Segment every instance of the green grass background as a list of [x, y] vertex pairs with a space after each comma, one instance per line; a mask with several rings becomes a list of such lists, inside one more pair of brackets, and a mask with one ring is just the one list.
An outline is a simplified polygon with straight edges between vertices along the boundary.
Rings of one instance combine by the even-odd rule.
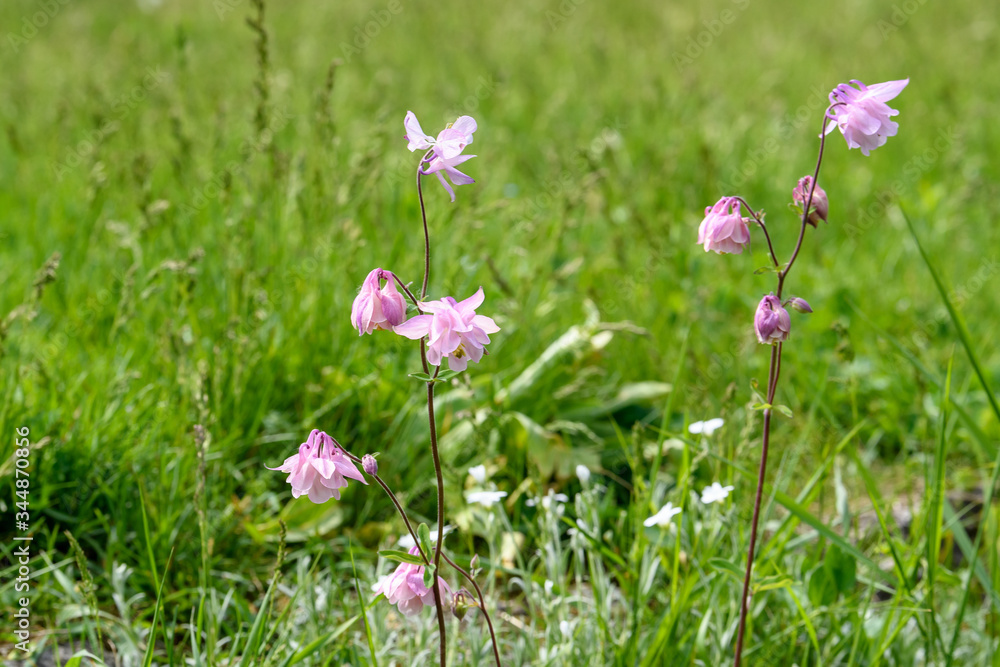
[[[238, 660], [275, 563], [279, 517], [289, 524], [289, 572], [274, 611], [295, 607], [287, 597], [318, 566], [343, 598], [328, 613], [342, 621], [358, 614], [349, 554], [365, 569], [400, 526], [378, 492], [352, 487], [338, 504], [292, 503], [282, 477], [263, 468], [280, 463], [314, 427], [330, 432], [355, 453], [381, 451], [381, 471], [419, 518], [433, 517], [433, 473], [413, 346], [387, 333], [359, 339], [347, 318], [357, 287], [375, 265], [419, 283], [422, 261], [419, 209], [401, 118], [412, 109], [431, 134], [463, 112], [480, 123], [466, 170], [478, 183], [458, 188], [454, 205], [432, 179], [425, 188], [432, 238], [431, 295], [464, 297], [483, 285], [488, 313], [502, 326], [486, 358], [440, 399], [450, 515], [467, 529], [453, 546], [464, 558], [485, 544], [461, 517], [467, 467], [486, 462], [509, 499], [512, 528], [527, 535], [525, 554], [544, 544], [521, 500], [548, 487], [575, 493], [574, 466], [585, 462], [608, 485], [600, 516], [630, 525], [715, 479], [738, 481], [720, 544], [672, 546], [639, 529], [613, 534], [584, 560], [604, 561], [614, 585], [627, 592], [645, 557], [669, 564], [617, 628], [606, 629], [599, 657], [581, 645], [552, 664], [637, 663], [651, 655], [674, 664], [724, 664], [739, 586], [708, 564], [710, 557], [742, 562], [754, 483], [679, 436], [687, 422], [722, 415], [728, 426], [710, 442], [713, 453], [753, 470], [759, 454], [760, 417], [749, 409], [752, 378], [765, 382], [767, 354], [752, 338], [755, 302], [773, 287], [761, 238], [755, 236], [752, 256], [710, 256], [694, 243], [703, 208], [733, 189], [765, 211], [780, 256], [793, 248], [798, 224], [787, 206], [795, 179], [813, 170], [826, 91], [852, 78], [872, 82], [911, 77], [898, 100], [900, 134], [866, 158], [832, 134], [820, 181], [830, 196], [830, 223], [810, 231], [787, 290], [808, 299], [816, 313], [794, 317], [778, 395], [797, 417], [777, 420], [770, 480], [793, 498], [818, 470], [816, 493], [804, 500], [810, 514], [881, 562], [894, 544], [913, 567], [914, 591], [893, 596], [881, 612], [902, 625], [886, 659], [863, 627], [875, 584], [863, 578], [832, 602], [798, 591], [805, 613], [778, 589], [751, 626], [762, 664], [917, 664], [916, 651], [963, 664], [990, 664], [996, 643], [985, 581], [997, 581], [996, 521], [983, 524], [985, 579], [974, 584], [957, 655], [947, 647], [968, 568], [940, 555], [941, 577], [928, 588], [924, 519], [941, 507], [924, 487], [928, 471], [942, 465], [948, 489], [981, 489], [992, 470], [1000, 428], [895, 203], [901, 200], [964, 318], [987, 377], [1000, 377], [996, 348], [1000, 247], [995, 101], [1000, 96], [997, 18], [980, 3], [647, 3], [271, 2], [267, 8], [266, 142], [255, 129], [260, 71], [250, 2], [17, 2], [0, 7], [0, 123], [0, 316], [24, 306], [5, 326], [0, 372], [3, 535], [13, 535], [13, 429], [30, 426], [34, 623], [67, 641], [91, 633], [79, 579], [63, 530], [72, 531], [84, 550], [105, 622], [149, 630], [164, 562], [176, 550], [164, 587], [158, 661], [223, 664], [187, 630], [232, 588], [236, 610], [216, 623]], [[827, 536], [791, 529], [762, 559], [799, 584], [824, 557]], [[592, 334], [615, 322], [614, 338], [568, 351], [517, 397], [503, 392], [574, 324]], [[886, 509], [894, 501], [916, 517], [907, 535], [864, 532], [857, 516], [874, 517], [859, 465], [872, 472]], [[268, 618], [276, 633], [259, 649], [267, 664], [321, 631]], [[370, 660], [359, 624], [325, 648], [336, 664]], [[62, 254], [56, 277], [35, 302], [35, 273], [55, 251]], [[490, 585], [511, 610], [525, 605], [508, 572]], [[200, 484], [193, 425], [209, 432], [204, 479]], [[518, 642], [515, 625], [499, 623], [526, 662], [546, 661]], [[906, 613], [945, 636], [941, 646], [906, 624]], [[0, 592], [5, 608], [16, 599], [8, 559]], [[952, 357], [951, 398], [963, 414], [942, 398], [941, 384]], [[114, 598], [116, 580], [131, 603], [128, 620]], [[726, 622], [703, 619], [713, 604], [728, 608]], [[531, 609], [533, 628], [553, 625], [543, 609]], [[365, 43], [361, 33], [379, 16], [386, 23]], [[857, 425], [857, 432], [835, 458], [830, 451]], [[766, 496], [772, 522], [788, 513]], [[546, 579], [528, 564], [516, 575]], [[207, 545], [198, 538], [201, 501]]]

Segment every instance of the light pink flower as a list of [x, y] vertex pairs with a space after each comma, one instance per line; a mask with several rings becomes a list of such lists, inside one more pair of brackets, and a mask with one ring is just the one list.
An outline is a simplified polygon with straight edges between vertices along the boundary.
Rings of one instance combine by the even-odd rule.
[[[369, 273], [352, 305], [351, 320], [354, 327], [359, 330], [359, 335], [370, 334], [377, 328], [388, 329], [405, 321], [406, 307], [404, 297], [397, 291], [393, 273], [377, 268]], [[385, 280], [386, 284], [380, 288], [380, 280]]]
[[435, 156], [448, 160], [455, 157], [461, 153], [467, 145], [473, 143], [473, 134], [477, 129], [477, 122], [470, 116], [461, 116], [451, 125], [440, 132], [436, 138], [424, 133], [413, 111], [408, 111], [404, 119], [404, 126], [407, 132], [405, 137], [408, 141], [408, 149], [412, 152], [416, 150], [427, 150], [433, 147]]
[[888, 137], [895, 136], [899, 125], [889, 119], [893, 116], [898, 115], [898, 111], [885, 104], [894, 98], [905, 88], [909, 81], [908, 79], [891, 81], [868, 86], [857, 80], [850, 81], [858, 87], [840, 83], [830, 94], [829, 99], [833, 106], [827, 115], [833, 122], [826, 127], [826, 133], [831, 132], [835, 127], [839, 128], [846, 140], [849, 148], [860, 148], [865, 157], [872, 150], [885, 144]]
[[465, 370], [469, 361], [478, 362], [484, 354], [484, 346], [490, 343], [489, 334], [499, 332], [499, 328], [491, 318], [476, 314], [475, 310], [484, 302], [484, 293], [481, 286], [474, 295], [460, 302], [451, 297], [446, 297], [441, 300], [420, 303], [420, 308], [428, 313], [413, 317], [404, 323], [393, 328], [396, 333], [416, 341], [427, 336], [427, 359], [432, 365], [440, 366], [442, 358], [448, 358], [449, 369], [457, 371]]
[[306, 442], [300, 445], [298, 453], [286, 459], [280, 467], [268, 469], [290, 473], [286, 481], [292, 486], [293, 498], [307, 495], [312, 502], [319, 504], [333, 498], [340, 500], [340, 489], [348, 486], [347, 477], [367, 484], [362, 475], [329, 434], [313, 429]]
[[[456, 201], [452, 184], [457, 185], [471, 184], [475, 182], [472, 178], [455, 168], [476, 155], [460, 155], [465, 147], [473, 142], [473, 134], [477, 128], [477, 122], [470, 116], [461, 116], [450, 126], [440, 132], [436, 138], [427, 135], [423, 132], [417, 119], [412, 111], [408, 111], [404, 119], [404, 126], [407, 132], [408, 147], [410, 151], [434, 149], [432, 153], [423, 161], [428, 165], [420, 170], [423, 175], [436, 174], [442, 185], [449, 194], [452, 202]], [[445, 179], [446, 174], [452, 183]]]
[[[826, 192], [817, 184], [814, 190], [811, 205], [811, 209], [807, 218], [807, 223], [815, 227], [820, 220], [826, 222], [828, 218], [829, 203]], [[812, 185], [812, 176], [808, 175], [800, 179], [793, 191], [793, 202], [804, 208], [809, 197], [809, 192]]]
[[[382, 593], [390, 604], [397, 605], [398, 610], [405, 615], [410, 616], [418, 614], [426, 606], [435, 606], [435, 592], [433, 587], [429, 588], [425, 586], [423, 580], [424, 566], [405, 563], [400, 563], [393, 573], [379, 582], [375, 589], [375, 593]], [[438, 577], [438, 584], [442, 593], [442, 602], [444, 606], [451, 607], [453, 593], [443, 578]], [[410, 555], [419, 555], [419, 549], [415, 546], [409, 549]]]
[[473, 155], [457, 155], [451, 158], [443, 158], [435, 156], [430, 161], [426, 169], [421, 170], [421, 173], [425, 175], [435, 174], [444, 188], [449, 194], [452, 202], [455, 202], [455, 194], [452, 187], [445, 178], [444, 174], [448, 174], [448, 177], [455, 186], [475, 183], [474, 179], [455, 168], [458, 165], [477, 156]]
[[699, 228], [698, 243], [703, 245], [706, 252], [712, 250], [719, 254], [727, 253], [732, 254], [741, 254], [745, 246], [749, 247], [750, 235], [746, 220], [741, 217], [741, 204], [736, 197], [723, 197], [714, 206], [705, 208], [705, 216]]
[[787, 340], [790, 332], [790, 317], [787, 311], [781, 304], [780, 300], [773, 294], [764, 296], [759, 304], [754, 319], [754, 326], [757, 337], [761, 344], [770, 344]]

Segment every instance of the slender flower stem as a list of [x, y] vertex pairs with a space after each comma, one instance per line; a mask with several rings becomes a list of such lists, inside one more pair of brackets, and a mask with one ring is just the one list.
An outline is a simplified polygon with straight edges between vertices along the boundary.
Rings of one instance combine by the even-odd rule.
[[[437, 508], [438, 538], [435, 542], [434, 557], [435, 575], [439, 569], [442, 552], [442, 546], [444, 535], [444, 483], [440, 460], [436, 431], [436, 423], [434, 413], [434, 381], [427, 382], [428, 414], [432, 454], [437, 481]], [[435, 589], [435, 603], [437, 610], [440, 639], [440, 653], [441, 667], [446, 667], [445, 620], [440, 591], [440, 579], [436, 577], [434, 581]], [[423, 349], [423, 340], [421, 344]]]
[[[440, 578], [437, 574], [440, 568], [444, 530], [444, 483], [438, 447], [434, 409], [434, 386], [440, 367], [438, 367], [432, 380], [427, 383], [427, 407], [431, 447], [437, 483], [437, 510], [438, 538], [435, 542], [434, 555], [434, 566], [435, 576], [434, 581], [435, 601], [439, 630], [440, 662], [441, 667], [446, 667], [446, 626], [440, 586]], [[430, 149], [422, 157], [416, 173], [416, 180], [424, 233], [424, 272], [420, 299], [426, 299], [430, 268], [430, 256], [429, 231], [422, 191], [422, 165], [434, 149]], [[426, 350], [426, 341], [422, 338], [420, 342], [420, 351], [423, 370], [426, 375], [429, 371]], [[409, 290], [405, 290], [411, 299], [416, 302]]]
[[424, 201], [422, 191], [422, 166], [424, 162], [434, 150], [430, 149], [424, 155], [418, 165], [416, 176], [416, 181], [422, 217], [425, 244], [424, 273], [421, 291], [421, 300], [426, 298], [429, 278], [430, 265], [429, 232]]
[[491, 636], [492, 646], [497, 667], [501, 667], [501, 661], [498, 646], [491, 618], [486, 608], [484, 597], [481, 588], [473, 577], [467, 572], [459, 566], [446, 555], [442, 555], [446, 562], [467, 579], [472, 584], [476, 591], [479, 602], [479, 607], [486, 619]]
[[[764, 422], [763, 441], [756, 493], [745, 575], [740, 604], [740, 619], [734, 663], [734, 667], [740, 667], [748, 607], [747, 602], [755, 550], [759, 517], [766, 471], [770, 426], [772, 410], [767, 407], [764, 411]], [[780, 344], [772, 346], [769, 376], [770, 378], [768, 392], [769, 401], [773, 399], [774, 390], [776, 386], [780, 361]]]
[[780, 266], [775, 253], [768, 231], [764, 222], [746, 201], [746, 200], [738, 196], [734, 197], [746, 207], [763, 232], [765, 236], [768, 245], [770, 256], [776, 268]]
[[[754, 559], [761, 501], [766, 472], [766, 468], [769, 445], [772, 409], [767, 407], [764, 411], [764, 418], [761, 456], [746, 568], [741, 598], [739, 627], [733, 667], [739, 667], [741, 663], [746, 620], [749, 613], [747, 602]], [[820, 136], [820, 146], [808, 196], [803, 210], [798, 239], [794, 250], [786, 266], [778, 272], [778, 282], [776, 295], [780, 300], [785, 281], [801, 249], [803, 243], [814, 193], [816, 188], [824, 154], [826, 132], [829, 110], [840, 103], [827, 107], [824, 113]], [[773, 403], [780, 374], [782, 344], [772, 345], [767, 394], [768, 406]], [[770, 239], [762, 222], [757, 222], [763, 227], [770, 248]]]

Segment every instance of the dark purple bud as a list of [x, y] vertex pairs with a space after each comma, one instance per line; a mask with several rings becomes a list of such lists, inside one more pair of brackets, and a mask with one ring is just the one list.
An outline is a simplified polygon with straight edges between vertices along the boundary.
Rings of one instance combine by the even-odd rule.
[[786, 303], [794, 310], [801, 313], [812, 313], [813, 311], [807, 301], [798, 297], [791, 297]]

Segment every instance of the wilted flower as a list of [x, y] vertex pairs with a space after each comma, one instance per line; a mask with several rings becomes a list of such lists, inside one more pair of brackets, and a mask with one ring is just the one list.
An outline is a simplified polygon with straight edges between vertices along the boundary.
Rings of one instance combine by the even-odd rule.
[[651, 527], [655, 525], [662, 527], [668, 526], [671, 522], [672, 518], [682, 512], [681, 508], [676, 508], [669, 502], [664, 506], [655, 514], [644, 521], [643, 525], [647, 527]]
[[376, 458], [370, 454], [365, 454], [362, 458], [362, 467], [365, 472], [370, 475], [373, 476], [377, 475], [378, 469], [378, 464]]
[[704, 421], [696, 421], [689, 425], [688, 430], [691, 434], [703, 434], [710, 437], [714, 431], [720, 428], [724, 425], [724, 420], [721, 418], [714, 418]]
[[474, 295], [460, 302], [449, 296], [441, 300], [420, 303], [421, 309], [430, 313], [413, 317], [401, 325], [394, 328], [394, 332], [414, 340], [428, 336], [427, 359], [432, 365], [440, 366], [442, 358], [448, 358], [449, 369], [456, 371], [466, 370], [468, 361], [478, 362], [484, 354], [484, 345], [491, 343], [488, 334], [499, 332], [499, 328], [491, 318], [475, 314], [475, 310], [483, 303], [484, 293], [481, 286]]
[[790, 316], [775, 295], [769, 294], [762, 299], [758, 306], [754, 319], [754, 326], [757, 337], [761, 344], [770, 344], [787, 340], [790, 330]]
[[330, 436], [323, 432], [313, 429], [306, 442], [300, 445], [298, 453], [286, 459], [280, 467], [268, 469], [290, 473], [286, 481], [291, 484], [293, 497], [299, 497], [306, 494], [312, 502], [319, 504], [333, 498], [340, 500], [340, 489], [348, 485], [346, 478], [350, 478], [367, 484], [363, 476]]
[[834, 121], [827, 126], [826, 133], [830, 132], [837, 126], [844, 136], [849, 148], [860, 148], [864, 155], [886, 143], [888, 137], [895, 136], [899, 126], [889, 118], [899, 114], [885, 103], [895, 98], [909, 83], [909, 78], [867, 86], [856, 79], [851, 81], [857, 88], [847, 84], [840, 84], [831, 92], [829, 97], [831, 104], [836, 105], [828, 113], [828, 117]]
[[469, 504], [479, 504], [485, 507], [490, 507], [494, 504], [499, 502], [508, 495], [507, 492], [499, 491], [480, 491], [476, 492], [470, 492], [466, 493], [466, 499]]
[[798, 297], [792, 297], [785, 303], [798, 312], [807, 314], [814, 312], [806, 300]]
[[706, 252], [712, 250], [718, 253], [741, 254], [744, 248], [749, 246], [750, 236], [746, 220], [741, 217], [741, 203], [736, 197], [723, 197], [714, 206], [705, 208], [705, 217], [699, 227], [698, 243], [703, 245]]
[[[403, 296], [396, 290], [394, 275], [389, 271], [376, 268], [369, 273], [353, 303], [351, 317], [352, 324], [359, 331], [359, 335], [372, 333], [376, 328], [389, 329], [396, 325], [402, 324], [405, 319], [406, 307]], [[386, 284], [380, 289], [380, 280], [385, 280]]]
[[586, 485], [590, 479], [591, 475], [591, 472], [587, 466], [581, 464], [577, 464], [575, 471], [576, 475], [581, 483], [581, 484]]
[[476, 155], [460, 155], [465, 147], [473, 141], [473, 134], [477, 128], [476, 120], [469, 116], [462, 116], [453, 124], [440, 132], [436, 138], [424, 134], [416, 117], [412, 111], [408, 111], [404, 119], [404, 126], [407, 132], [408, 147], [410, 151], [434, 149], [432, 154], [425, 161], [428, 165], [420, 170], [423, 175], [435, 174], [454, 202], [455, 196], [453, 189], [444, 177], [446, 173], [454, 186], [475, 183], [474, 179], [455, 168]]
[[719, 501], [724, 500], [734, 488], [733, 486], [727, 486], [723, 487], [719, 482], [713, 482], [713, 484], [703, 489], [701, 495], [701, 502], [704, 504], [710, 504]]
[[[429, 588], [424, 585], [423, 576], [424, 566], [401, 562], [394, 572], [386, 578], [381, 580], [376, 592], [384, 595], [389, 603], [397, 605], [398, 610], [405, 615], [410, 616], [417, 614], [426, 606], [435, 606], [435, 593], [433, 587]], [[446, 606], [452, 605], [452, 591], [443, 578], [437, 577], [438, 583], [442, 593], [442, 603]], [[409, 549], [410, 555], [419, 555], [419, 549], [415, 546]]]
[[481, 484], [485, 482], [486, 476], [486, 469], [484, 465], [479, 465], [469, 468], [468, 471], [469, 475], [473, 477], [476, 482]]
[[[826, 192], [817, 184], [814, 190], [809, 214], [806, 221], [810, 224], [815, 227], [820, 220], [826, 222], [828, 218], [828, 200]], [[801, 207], [805, 207], [806, 202], [809, 198], [809, 193], [813, 181], [812, 176], [807, 175], [800, 179], [793, 191], [793, 201]]]

